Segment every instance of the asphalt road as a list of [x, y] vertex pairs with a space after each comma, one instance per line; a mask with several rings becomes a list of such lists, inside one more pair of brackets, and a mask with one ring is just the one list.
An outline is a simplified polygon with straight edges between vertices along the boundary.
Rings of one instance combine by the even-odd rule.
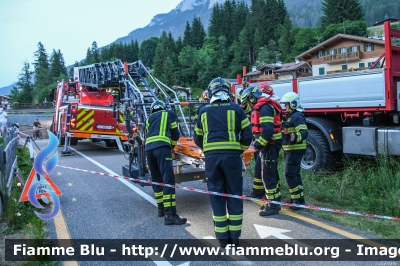
[[[177, 209], [179, 214], [187, 218], [189, 222], [182, 226], [165, 226], [162, 218], [157, 218], [157, 209], [151, 187], [143, 187], [126, 180], [67, 169], [58, 166], [51, 172], [50, 176], [62, 193], [60, 197], [61, 211], [65, 220], [65, 225], [55, 225], [51, 222], [48, 223], [48, 238], [56, 238], [57, 227], [67, 227], [71, 239], [171, 239], [171, 242], [178, 239], [209, 239], [214, 238], [214, 234], [211, 209], [208, 195], [184, 190], [176, 190]], [[367, 238], [372, 238], [359, 232], [318, 220], [304, 211], [293, 213], [284, 206], [281, 214], [266, 218], [258, 216], [259, 205], [254, 202], [244, 201], [244, 216], [242, 234], [241, 239], [281, 239], [302, 244], [301, 240], [310, 239], [346, 239], [347, 235], [340, 232], [345, 232]], [[122, 175], [122, 166], [128, 162], [124, 154], [116, 149], [108, 148], [101, 143], [95, 143], [84, 141], [72, 148], [73, 156], [59, 157], [58, 165], [112, 174]], [[78, 265], [212, 265], [320, 265], [322, 262], [298, 262], [288, 261], [272, 262], [266, 257], [264, 262], [257, 262], [241, 261], [244, 257], [227, 262], [166, 261], [134, 262], [104, 262], [94, 261], [90, 262], [80, 261]], [[187, 187], [206, 189], [206, 184], [200, 181], [192, 181], [179, 184]], [[249, 195], [251, 191], [252, 179], [244, 177], [244, 194]], [[48, 140], [36, 141], [41, 148], [47, 146]], [[345, 265], [361, 265], [361, 262], [346, 262]], [[344, 262], [323, 262], [329, 265], [338, 265]], [[328, 226], [332, 226], [339, 230], [333, 230]], [[63, 147], [58, 147], [60, 153]]]

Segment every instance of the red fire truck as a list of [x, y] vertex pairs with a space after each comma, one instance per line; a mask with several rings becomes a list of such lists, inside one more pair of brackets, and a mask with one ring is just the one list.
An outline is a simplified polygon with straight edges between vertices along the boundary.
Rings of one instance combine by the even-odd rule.
[[83, 139], [100, 140], [104, 140], [107, 147], [117, 147], [123, 152], [122, 141], [128, 140], [124, 118], [121, 112], [115, 112], [115, 106], [118, 102], [120, 93], [118, 85], [118, 81], [113, 82], [109, 82], [103, 86], [99, 86], [91, 77], [91, 71], [96, 67], [93, 65], [75, 68], [75, 81], [63, 81], [58, 83], [54, 98], [54, 112], [51, 131], [57, 135], [61, 144], [65, 144], [63, 154], [70, 154], [69, 149], [69, 145], [77, 145], [78, 141]]

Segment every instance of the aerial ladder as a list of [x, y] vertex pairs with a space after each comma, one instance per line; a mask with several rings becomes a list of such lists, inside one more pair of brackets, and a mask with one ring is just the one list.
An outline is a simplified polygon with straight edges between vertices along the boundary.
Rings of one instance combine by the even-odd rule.
[[[116, 99], [112, 105], [113, 115], [117, 121], [123, 120], [126, 128], [128, 140], [123, 143], [125, 150], [129, 155], [129, 161], [128, 165], [123, 165], [122, 170], [124, 175], [135, 178], [150, 179], [144, 153], [144, 144], [146, 137], [145, 122], [150, 113], [150, 106], [155, 100], [159, 99], [165, 102], [167, 107], [175, 112], [180, 120], [178, 126], [181, 136], [176, 146], [173, 151], [173, 156], [175, 160], [175, 177], [177, 183], [186, 181], [199, 180], [205, 179], [205, 165], [204, 154], [195, 144], [192, 137], [192, 133], [191, 118], [187, 119], [184, 114], [182, 106], [191, 106], [200, 104], [196, 102], [180, 102], [176, 91], [172, 89], [152, 75], [150, 69], [145, 66], [141, 60], [132, 63], [122, 62], [120, 59], [113, 62], [99, 63], [79, 68], [79, 83], [86, 86], [98, 88], [117, 88], [115, 95]], [[248, 164], [252, 155], [252, 151], [245, 152], [244, 166]]]

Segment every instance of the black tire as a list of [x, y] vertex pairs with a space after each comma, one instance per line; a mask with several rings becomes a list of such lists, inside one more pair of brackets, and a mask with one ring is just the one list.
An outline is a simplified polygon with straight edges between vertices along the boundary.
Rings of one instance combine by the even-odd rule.
[[335, 162], [335, 157], [336, 157], [334, 153], [330, 151], [329, 144], [326, 138], [322, 132], [318, 130], [310, 129], [308, 132], [306, 152], [301, 162], [301, 167], [305, 170], [317, 171], [320, 170], [332, 170], [334, 166]]
[[106, 140], [105, 141], [106, 147], [114, 148], [116, 144], [116, 141], [113, 139], [108, 139]]
[[77, 146], [78, 142], [78, 138], [72, 137], [70, 141], [70, 145], [73, 146]]
[[38, 133], [38, 137], [41, 141], [43, 136], [43, 135], [41, 131], [39, 131]]

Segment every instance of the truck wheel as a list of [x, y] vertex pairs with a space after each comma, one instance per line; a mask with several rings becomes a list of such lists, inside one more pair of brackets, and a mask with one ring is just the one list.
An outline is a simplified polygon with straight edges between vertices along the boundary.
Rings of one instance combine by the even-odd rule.
[[78, 143], [78, 138], [72, 137], [70, 141], [70, 145], [72, 146], [76, 146]]
[[301, 167], [306, 170], [310, 170], [314, 171], [321, 170], [328, 170], [333, 168], [335, 160], [335, 156], [333, 152], [330, 151], [329, 144], [326, 138], [323, 133], [317, 130], [310, 129], [308, 132], [306, 152], [301, 162]]
[[107, 139], [109, 140], [105, 140], [106, 147], [111, 147], [111, 148], [115, 147], [116, 141], [113, 139]]

